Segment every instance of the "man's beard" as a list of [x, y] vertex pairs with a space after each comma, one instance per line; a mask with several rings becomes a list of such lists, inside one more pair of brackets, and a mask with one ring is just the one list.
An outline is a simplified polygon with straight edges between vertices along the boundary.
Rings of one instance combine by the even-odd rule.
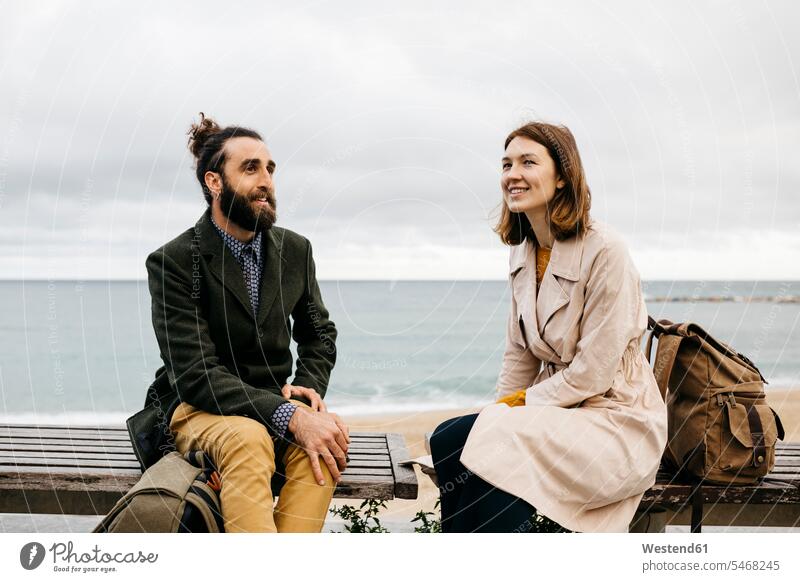
[[[220, 194], [220, 200], [222, 212], [231, 222], [248, 231], [268, 231], [276, 221], [276, 202], [273, 188], [262, 189], [257, 193], [249, 196], [235, 193], [223, 175], [222, 180], [222, 190]], [[268, 208], [260, 205], [255, 208], [255, 199], [265, 196], [269, 204]]]

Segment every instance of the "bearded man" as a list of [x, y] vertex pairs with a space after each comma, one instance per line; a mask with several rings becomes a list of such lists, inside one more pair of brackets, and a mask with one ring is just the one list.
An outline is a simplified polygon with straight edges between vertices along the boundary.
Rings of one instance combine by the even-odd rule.
[[[345, 466], [350, 434], [346, 425], [323, 404], [324, 397], [336, 356], [336, 329], [322, 301], [309, 240], [291, 231], [276, 226], [275, 161], [258, 132], [237, 126], [222, 127], [202, 114], [189, 133], [189, 147], [196, 160], [196, 175], [209, 206], [195, 225], [148, 256], [146, 263], [152, 304], [152, 320], [163, 363], [148, 391], [144, 410], [128, 421], [136, 454], [145, 469], [169, 450], [204, 450], [220, 473], [222, 515], [226, 532], [320, 532], [337, 482]], [[297, 343], [297, 361], [292, 382], [287, 381], [292, 373], [291, 338]], [[274, 509], [272, 489], [283, 484]]]

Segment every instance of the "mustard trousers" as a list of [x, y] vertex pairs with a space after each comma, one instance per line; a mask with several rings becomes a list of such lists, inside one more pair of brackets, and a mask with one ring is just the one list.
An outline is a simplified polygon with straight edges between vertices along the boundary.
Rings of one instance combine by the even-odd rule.
[[[214, 415], [197, 409], [186, 403], [181, 403], [173, 414], [170, 425], [178, 452], [182, 454], [191, 449], [201, 449], [209, 455], [217, 467], [223, 484], [220, 493], [221, 510], [226, 532], [321, 532], [336, 485], [324, 462], [320, 462], [326, 485], [319, 485], [314, 478], [308, 456], [304, 450], [294, 443], [289, 445], [282, 459], [285, 467], [286, 481], [275, 505], [271, 488], [271, 480], [276, 469], [274, 441], [263, 424], [247, 417]], [[295, 405], [308, 407], [303, 402], [291, 400]]]

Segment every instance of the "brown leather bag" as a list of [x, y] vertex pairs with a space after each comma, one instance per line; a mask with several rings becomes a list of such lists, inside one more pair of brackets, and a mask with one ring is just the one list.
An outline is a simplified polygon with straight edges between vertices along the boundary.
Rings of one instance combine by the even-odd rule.
[[653, 336], [659, 341], [653, 367], [655, 377], [668, 408], [668, 443], [662, 459], [669, 468], [701, 482], [727, 484], [753, 484], [769, 473], [775, 463], [775, 440], [784, 438], [784, 431], [779, 417], [767, 404], [764, 389], [765, 380], [758, 369], [748, 358], [711, 336], [695, 323], [676, 324], [664, 319], [657, 322], [650, 316], [648, 328], [652, 330], [648, 338], [646, 352], [650, 361]]

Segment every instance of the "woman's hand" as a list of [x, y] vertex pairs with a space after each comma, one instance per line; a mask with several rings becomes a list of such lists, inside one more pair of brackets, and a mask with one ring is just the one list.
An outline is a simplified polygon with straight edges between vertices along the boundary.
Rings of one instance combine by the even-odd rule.
[[287, 399], [297, 396], [302, 396], [309, 400], [312, 410], [316, 411], [327, 412], [327, 408], [319, 394], [314, 390], [310, 388], [300, 386], [296, 386], [289, 384], [285, 384], [281, 391], [283, 397]]
[[526, 393], [527, 389], [522, 389], [522, 390], [509, 394], [501, 398], [496, 401], [497, 404], [503, 403], [508, 405], [509, 407], [522, 406], [526, 405]]

